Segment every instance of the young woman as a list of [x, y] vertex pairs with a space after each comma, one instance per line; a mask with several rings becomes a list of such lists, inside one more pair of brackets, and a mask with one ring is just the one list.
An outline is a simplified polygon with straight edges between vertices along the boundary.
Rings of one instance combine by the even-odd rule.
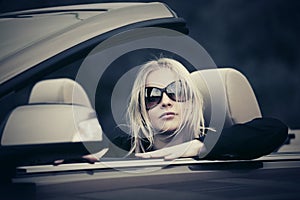
[[[128, 117], [132, 135], [132, 146], [131, 150], [137, 152], [136, 156], [143, 157], [163, 157], [170, 159], [177, 157], [185, 157], [196, 156], [199, 152], [203, 144], [199, 139], [204, 135], [204, 131], [203, 104], [202, 96], [191, 79], [188, 71], [182, 64], [175, 60], [166, 58], [162, 58], [147, 63], [140, 69], [132, 89], [131, 98], [128, 109]], [[162, 151], [158, 151], [147, 154], [138, 154], [138, 153], [152, 150], [158, 150], [163, 149]]]
[[[162, 58], [145, 63], [141, 68], [134, 83], [128, 108], [128, 120], [130, 125], [131, 135], [131, 148], [130, 153], [135, 152], [135, 156], [143, 158], [156, 158], [173, 159], [181, 157], [197, 157], [200, 151], [206, 151], [203, 141], [205, 134], [206, 127], [204, 127], [203, 106], [202, 96], [191, 79], [190, 74], [184, 66], [179, 62], [175, 60], [167, 58]], [[287, 136], [287, 128], [283, 123], [276, 119], [266, 118], [258, 118], [244, 124], [237, 124], [223, 130], [219, 139], [216, 145], [205, 159], [251, 159], [265, 155], [270, 153], [280, 146], [285, 140]]]

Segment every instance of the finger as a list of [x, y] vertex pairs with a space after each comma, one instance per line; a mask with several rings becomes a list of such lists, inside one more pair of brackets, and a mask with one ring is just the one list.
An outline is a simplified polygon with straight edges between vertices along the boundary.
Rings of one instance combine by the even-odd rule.
[[169, 151], [164, 150], [166, 149], [160, 149], [162, 150], [152, 151], [154, 152], [149, 152], [149, 153], [152, 159], [153, 158], [164, 158], [164, 157], [169, 155], [173, 152]]
[[170, 154], [170, 152], [166, 151], [163, 149], [154, 151], [150, 152], [142, 153], [138, 153], [134, 154], [138, 157], [145, 158], [162, 158]]
[[82, 158], [87, 160], [87, 162], [92, 163], [92, 164], [99, 161], [99, 159], [95, 156], [91, 154], [83, 156], [82, 157]]
[[164, 159], [165, 160], [173, 160], [181, 157], [184, 155], [180, 152], [174, 152], [170, 154], [165, 156]]
[[83, 156], [81, 157], [75, 158], [71, 158], [56, 160], [53, 162], [53, 165], [70, 164], [71, 163], [88, 163], [92, 164], [95, 162], [91, 159], [88, 159]]
[[59, 159], [61, 160], [55, 160], [53, 164], [54, 165], [58, 165], [64, 163], [64, 159]]
[[171, 154], [170, 152], [162, 151], [160, 152], [156, 152], [151, 154], [151, 158], [163, 158]]
[[151, 158], [151, 155], [147, 153], [136, 153], [135, 156], [141, 158]]

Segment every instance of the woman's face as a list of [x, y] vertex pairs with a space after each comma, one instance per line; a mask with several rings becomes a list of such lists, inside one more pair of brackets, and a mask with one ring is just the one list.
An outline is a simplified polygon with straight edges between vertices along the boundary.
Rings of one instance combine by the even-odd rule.
[[[183, 102], [178, 102], [174, 101], [168, 97], [166, 93], [164, 92], [160, 103], [148, 110], [148, 115], [151, 123], [154, 129], [161, 132], [168, 131], [175, 131], [180, 126], [182, 117], [182, 110], [185, 103]], [[162, 69], [151, 72], [146, 79], [146, 87], [155, 87], [161, 89], [167, 87], [171, 83], [177, 80], [176, 74], [172, 71], [168, 69]]]

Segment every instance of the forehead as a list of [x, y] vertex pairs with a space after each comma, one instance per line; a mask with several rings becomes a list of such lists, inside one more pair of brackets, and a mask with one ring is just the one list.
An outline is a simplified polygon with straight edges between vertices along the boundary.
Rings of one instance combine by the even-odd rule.
[[146, 82], [146, 86], [167, 87], [165, 86], [169, 85], [172, 82], [176, 80], [178, 80], [178, 76], [175, 75], [177, 74], [169, 69], [160, 69], [158, 70], [152, 71], [147, 77]]

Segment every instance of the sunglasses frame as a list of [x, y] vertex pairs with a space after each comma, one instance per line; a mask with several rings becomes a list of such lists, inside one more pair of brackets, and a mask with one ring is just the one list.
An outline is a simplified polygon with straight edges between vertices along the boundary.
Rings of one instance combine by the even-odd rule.
[[[179, 82], [180, 85], [182, 85], [182, 83], [181, 81], [173, 81], [165, 87], [164, 88], [152, 87], [145, 87], [145, 98], [144, 96], [145, 102], [146, 110], [149, 110], [155, 107], [161, 103], [163, 97], [163, 93], [165, 93], [172, 101], [177, 102], [185, 102], [186, 100], [185, 96], [180, 98], [177, 97], [178, 93], [180, 93], [182, 91], [182, 87], [180, 87], [178, 91], [175, 91], [175, 97], [171, 95], [174, 93], [170, 94], [168, 91], [168, 88], [172, 85], [177, 83], [178, 82]], [[160, 93], [159, 100], [152, 105], [153, 106], [148, 106], [147, 99], [152, 97], [147, 97], [147, 90], [150, 89], [156, 89], [160, 91]]]

